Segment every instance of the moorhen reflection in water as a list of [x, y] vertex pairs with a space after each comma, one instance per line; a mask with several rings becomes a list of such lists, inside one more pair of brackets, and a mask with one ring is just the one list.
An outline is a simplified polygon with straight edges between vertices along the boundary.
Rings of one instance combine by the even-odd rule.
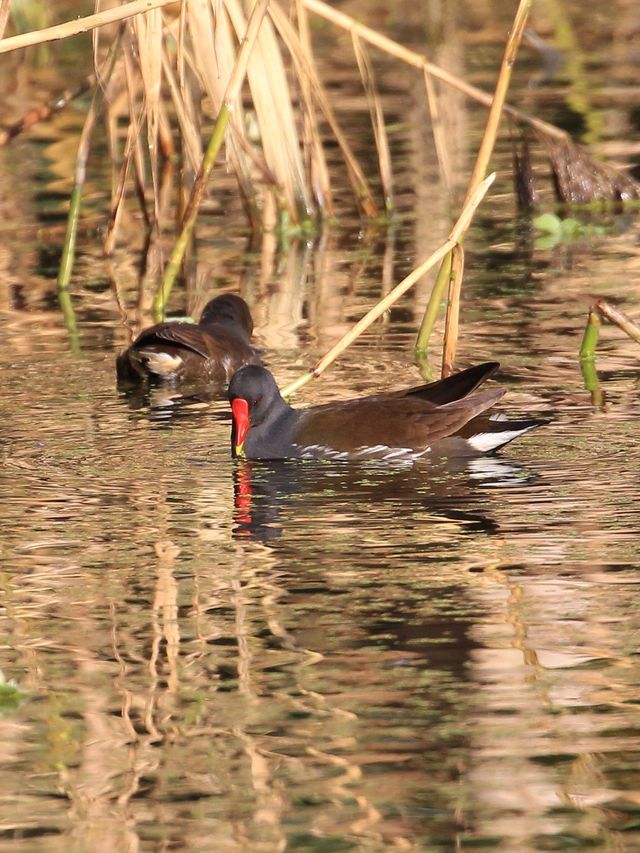
[[[503, 459], [438, 457], [425, 463], [396, 466], [377, 461], [356, 465], [333, 465], [324, 460], [276, 460], [246, 461], [234, 469], [234, 537], [269, 542], [278, 539], [286, 528], [296, 527], [298, 518], [325, 518], [337, 512], [343, 518], [344, 512], [357, 513], [374, 505], [380, 522], [395, 527], [404, 524], [413, 525], [412, 516], [435, 519], [454, 524], [459, 533], [495, 535], [499, 527], [486, 510], [489, 489], [525, 486], [535, 477], [532, 473]], [[366, 523], [371, 523], [371, 517], [367, 516]], [[426, 463], [428, 467], [427, 477], [424, 468]]]
[[545, 422], [537, 419], [509, 420], [497, 415], [489, 416], [485, 414], [505, 393], [501, 388], [472, 393], [500, 366], [492, 362], [472, 367], [433, 383], [401, 391], [330, 403], [298, 410], [291, 407], [282, 397], [271, 373], [262, 366], [252, 365], [241, 368], [231, 379], [229, 390], [233, 419], [232, 434], [232, 453], [251, 459], [321, 458], [344, 461], [378, 459], [387, 462], [412, 462], [425, 457], [468, 457], [491, 453]]
[[143, 331], [128, 349], [119, 355], [116, 362], [117, 375], [120, 387], [160, 382], [174, 386], [189, 383], [226, 383], [236, 371], [244, 365], [261, 363], [258, 352], [250, 343], [253, 330], [253, 323], [248, 305], [239, 295], [223, 294], [207, 302], [198, 324], [176, 321], [157, 324]]

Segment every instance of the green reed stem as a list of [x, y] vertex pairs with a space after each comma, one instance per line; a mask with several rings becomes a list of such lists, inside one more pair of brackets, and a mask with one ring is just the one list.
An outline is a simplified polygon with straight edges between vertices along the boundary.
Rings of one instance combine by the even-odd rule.
[[595, 309], [590, 309], [580, 349], [579, 355], [581, 362], [595, 359], [597, 345], [602, 322], [599, 314]]
[[452, 255], [450, 252], [442, 262], [428, 301], [416, 341], [415, 350], [416, 356], [423, 358], [427, 353], [429, 342], [444, 296], [445, 290], [448, 286], [451, 278], [452, 264]]

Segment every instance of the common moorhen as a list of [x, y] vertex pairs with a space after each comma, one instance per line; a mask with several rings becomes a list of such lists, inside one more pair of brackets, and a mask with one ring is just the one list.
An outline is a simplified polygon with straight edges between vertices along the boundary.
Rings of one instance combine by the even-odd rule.
[[209, 301], [203, 310], [199, 323], [195, 324], [175, 321], [161, 323], [144, 330], [127, 350], [118, 356], [116, 364], [118, 380], [137, 383], [147, 379], [175, 383], [226, 381], [243, 365], [261, 363], [257, 350], [250, 345], [253, 323], [248, 305], [241, 297], [234, 294], [223, 294]]
[[228, 390], [233, 415], [232, 450], [234, 456], [243, 455], [250, 459], [324, 458], [339, 460], [415, 460], [428, 454], [450, 456], [471, 456], [492, 452], [542, 423], [535, 419], [509, 420], [481, 415], [506, 393], [501, 389], [486, 390], [476, 394], [470, 394], [500, 366], [493, 362], [472, 367], [433, 383], [401, 391], [331, 403], [299, 410], [290, 407], [280, 394], [272, 374], [263, 367], [251, 365], [243, 367], [233, 376]]

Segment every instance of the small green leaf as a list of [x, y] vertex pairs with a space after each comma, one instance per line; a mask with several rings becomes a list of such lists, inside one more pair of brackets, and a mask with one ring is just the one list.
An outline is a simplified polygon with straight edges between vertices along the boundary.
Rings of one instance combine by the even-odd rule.
[[563, 230], [562, 221], [556, 214], [550, 213], [545, 213], [533, 219], [533, 224], [538, 230], [546, 232], [553, 235], [561, 236]]

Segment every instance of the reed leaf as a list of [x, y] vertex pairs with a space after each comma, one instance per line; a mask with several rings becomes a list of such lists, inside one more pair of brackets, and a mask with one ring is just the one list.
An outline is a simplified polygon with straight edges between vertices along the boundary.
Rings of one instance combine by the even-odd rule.
[[[298, 221], [298, 212], [302, 209], [303, 215], [310, 216], [313, 211], [313, 205], [306, 186], [300, 151], [299, 137], [291, 103], [291, 98], [281, 54], [271, 23], [267, 17], [263, 23], [247, 69], [247, 77], [260, 131], [261, 143], [266, 162], [285, 194], [286, 206], [293, 220]], [[237, 0], [225, 0], [225, 5], [238, 39], [242, 38], [246, 27], [246, 18]]]
[[[214, 23], [212, 7], [208, 0], [187, 0], [187, 19], [194, 61], [193, 70], [198, 75], [211, 103], [213, 116], [219, 115], [223, 102], [226, 87], [231, 75], [236, 55], [235, 47], [227, 15], [219, 6]], [[243, 201], [251, 219], [256, 225], [259, 221], [257, 210], [256, 189], [253, 182], [250, 165], [237, 140], [245, 135], [245, 128], [242, 103], [238, 98], [232, 106], [229, 119], [233, 131], [226, 139], [226, 156], [236, 177]]]
[[160, 99], [162, 78], [162, 13], [160, 9], [154, 9], [145, 14], [137, 15], [130, 25], [130, 33], [135, 35], [139, 67], [143, 86], [147, 137], [147, 151], [154, 191], [155, 221], [159, 226], [159, 219], [157, 203], [158, 193], [158, 160]]

